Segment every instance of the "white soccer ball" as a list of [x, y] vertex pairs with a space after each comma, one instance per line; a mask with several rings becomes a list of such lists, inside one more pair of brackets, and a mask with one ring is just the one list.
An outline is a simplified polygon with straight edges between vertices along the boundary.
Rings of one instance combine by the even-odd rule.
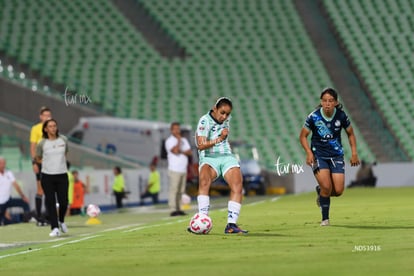
[[196, 213], [191, 219], [189, 225], [190, 229], [193, 233], [200, 234], [208, 234], [211, 230], [213, 226], [212, 221], [212, 219], [207, 215], [200, 213]]
[[99, 216], [99, 215], [101, 211], [98, 205], [93, 204], [89, 204], [86, 211], [88, 216], [90, 217], [94, 217], [94, 218], [98, 216]]

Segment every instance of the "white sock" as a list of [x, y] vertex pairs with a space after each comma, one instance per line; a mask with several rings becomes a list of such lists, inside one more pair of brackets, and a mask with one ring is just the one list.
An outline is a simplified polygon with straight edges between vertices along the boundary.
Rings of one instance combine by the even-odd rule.
[[209, 196], [205, 195], [198, 195], [197, 199], [199, 212], [200, 213], [208, 215], [210, 206], [210, 200]]
[[233, 201], [229, 201], [228, 204], [228, 217], [227, 222], [230, 223], [237, 223], [237, 222], [239, 215], [241, 207], [241, 204], [237, 202]]

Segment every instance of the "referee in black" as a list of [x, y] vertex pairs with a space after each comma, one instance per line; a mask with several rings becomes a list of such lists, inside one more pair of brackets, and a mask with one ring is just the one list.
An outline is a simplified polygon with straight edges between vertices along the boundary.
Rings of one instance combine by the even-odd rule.
[[[46, 201], [46, 205], [49, 216], [52, 232], [48, 235], [51, 237], [55, 237], [60, 236], [59, 225], [62, 233], [66, 233], [69, 230], [64, 222], [65, 216], [68, 206], [68, 181], [66, 156], [68, 151], [68, 145], [66, 137], [59, 134], [57, 123], [54, 119], [49, 119], [44, 122], [42, 129], [43, 138], [38, 144], [36, 148], [36, 157], [37, 161], [42, 163], [41, 170], [41, 183], [44, 193]], [[56, 198], [58, 199], [59, 207], [57, 212]]]

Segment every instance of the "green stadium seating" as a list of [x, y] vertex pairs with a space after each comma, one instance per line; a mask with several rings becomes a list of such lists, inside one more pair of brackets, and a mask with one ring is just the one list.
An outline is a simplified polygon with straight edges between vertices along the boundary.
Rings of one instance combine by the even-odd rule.
[[[246, 140], [257, 145], [265, 166], [272, 167], [279, 155], [285, 160], [297, 163], [304, 162], [304, 155], [297, 138], [305, 118], [319, 102], [319, 93], [323, 88], [332, 84], [290, 0], [271, 1], [227, 0], [196, 1], [192, 0], [145, 0], [141, 1], [165, 31], [185, 47], [190, 56], [184, 60], [164, 60], [143, 38], [109, 1], [82, 0], [68, 1], [37, 0], [24, 2], [19, 1], [7, 2], [2, 13], [0, 30], [4, 37], [0, 47], [12, 56], [40, 71], [58, 83], [62, 83], [82, 94], [88, 94], [94, 102], [102, 105], [105, 110], [113, 112], [116, 116], [167, 121], [178, 120], [195, 128], [199, 117], [210, 109], [216, 98], [223, 95], [231, 98], [234, 103], [232, 134], [233, 140]], [[361, 158], [372, 160], [376, 159], [360, 134], [358, 127], [354, 126], [358, 138]]]
[[413, 21], [414, 5], [412, 0], [386, 1], [378, 1], [324, 0], [323, 3], [337, 31], [357, 69], [370, 94], [375, 101], [392, 131], [400, 141], [400, 146], [407, 151], [411, 159], [414, 159], [413, 148], [414, 134], [412, 130], [412, 119], [414, 115], [413, 105], [414, 69], [412, 56], [414, 51], [413, 38], [414, 26]]

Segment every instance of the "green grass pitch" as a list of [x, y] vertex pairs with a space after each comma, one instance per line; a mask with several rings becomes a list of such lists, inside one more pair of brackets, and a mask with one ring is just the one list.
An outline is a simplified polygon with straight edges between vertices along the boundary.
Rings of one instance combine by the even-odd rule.
[[67, 222], [70, 232], [55, 239], [48, 238], [49, 227], [37, 227], [32, 224], [23, 224], [0, 227], [0, 275], [191, 275], [380, 275], [413, 275], [414, 239], [414, 187], [401, 188], [347, 189], [343, 196], [331, 199], [331, 227], [319, 227], [320, 212], [315, 203], [315, 193], [274, 197], [247, 197], [242, 208], [239, 225], [250, 231], [247, 235], [227, 235], [223, 233], [227, 215], [225, 198], [212, 200], [213, 229], [209, 235], [193, 235], [185, 231], [191, 216], [170, 218], [164, 205], [146, 212], [146, 208], [131, 209], [121, 213], [110, 213], [101, 215], [102, 225], [85, 225], [86, 217], [68, 217]]

